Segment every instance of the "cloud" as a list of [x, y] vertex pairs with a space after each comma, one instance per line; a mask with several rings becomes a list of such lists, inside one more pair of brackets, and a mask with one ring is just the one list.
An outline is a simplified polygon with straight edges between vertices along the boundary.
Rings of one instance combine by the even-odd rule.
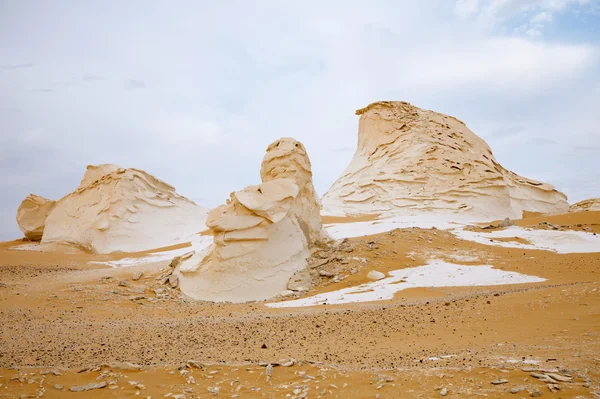
[[1, 65], [0, 68], [1, 71], [7, 71], [21, 69], [30, 68], [36, 65], [32, 63], [27, 63], [25, 64], [21, 64], [5, 65]]
[[102, 81], [106, 79], [101, 76], [95, 75], [86, 75], [82, 76], [82, 78], [83, 81], [91, 82], [96, 81]]
[[127, 90], [145, 89], [146, 87], [146, 83], [142, 80], [135, 80], [131, 79], [127, 81], [125, 86]]
[[512, 29], [512, 33], [520, 34], [532, 37], [541, 37], [546, 26], [554, 21], [557, 15], [567, 12], [593, 12], [598, 9], [598, 5], [594, 5], [591, 0], [483, 0], [479, 1], [471, 0], [456, 0], [454, 13], [461, 18], [476, 18], [481, 25], [496, 29], [512, 24], [516, 21], [522, 20], [526, 21]]

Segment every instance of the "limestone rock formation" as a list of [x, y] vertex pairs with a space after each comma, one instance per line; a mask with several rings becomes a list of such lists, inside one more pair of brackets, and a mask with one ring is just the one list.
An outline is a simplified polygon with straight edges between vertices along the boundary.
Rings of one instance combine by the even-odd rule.
[[173, 187], [141, 170], [120, 168], [113, 165], [89, 166], [79, 187], [73, 192], [59, 200], [47, 218], [42, 244], [58, 243], [72, 245], [93, 253], [134, 252], [167, 246], [186, 241], [194, 234], [202, 230], [208, 211], [175, 192]]
[[401, 216], [441, 215], [440, 217], [490, 220], [508, 217], [519, 219], [523, 210], [548, 213], [566, 212], [568, 208], [566, 196], [550, 185], [522, 177], [503, 168], [495, 159], [489, 146], [457, 119], [443, 114], [417, 108], [406, 102], [377, 102], [355, 112], [360, 116], [357, 150], [350, 164], [342, 175], [322, 198], [323, 214], [334, 216], [360, 216], [364, 215]]
[[200, 300], [241, 302], [268, 299], [284, 291], [291, 276], [304, 268], [312, 246], [329, 238], [322, 228], [318, 200], [314, 191], [309, 159], [302, 144], [292, 139], [283, 138], [270, 145], [264, 158], [261, 170], [262, 184], [248, 187], [240, 191], [232, 193], [228, 201], [210, 212], [206, 222], [213, 236], [213, 244], [201, 252], [184, 261], [178, 269], [180, 289], [188, 296]]
[[16, 217], [19, 227], [24, 234], [26, 238], [33, 241], [40, 241], [44, 232], [45, 224], [48, 213], [54, 208], [56, 202], [34, 194], [31, 194], [23, 200], [18, 209]]
[[591, 198], [576, 203], [571, 205], [569, 210], [570, 212], [589, 211], [600, 211], [600, 198]]
[[78, 188], [80, 189], [89, 185], [93, 183], [98, 180], [104, 176], [109, 174], [121, 168], [117, 165], [111, 164], [102, 164], [100, 165], [88, 165]]
[[323, 227], [320, 212], [321, 205], [313, 185], [311, 166], [306, 150], [303, 144], [293, 138], [282, 138], [272, 143], [268, 148], [261, 165], [261, 178], [264, 183], [277, 179], [288, 178], [295, 181], [300, 190], [297, 201], [293, 205], [292, 210], [311, 244], [328, 241], [329, 237]]

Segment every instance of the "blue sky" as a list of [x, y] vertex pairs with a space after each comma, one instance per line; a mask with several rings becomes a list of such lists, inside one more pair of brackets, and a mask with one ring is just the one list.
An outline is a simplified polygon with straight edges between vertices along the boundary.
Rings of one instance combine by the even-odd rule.
[[31, 192], [56, 200], [76, 188], [87, 164], [110, 163], [143, 169], [174, 185], [179, 192], [210, 208], [222, 203], [232, 191], [259, 182], [260, 161], [269, 142], [287, 135], [304, 142], [311, 158], [316, 188], [322, 195], [346, 167], [354, 152], [357, 139], [357, 118], [353, 111], [377, 100], [402, 100], [459, 118], [489, 143], [500, 163], [515, 173], [554, 184], [568, 195], [571, 202], [600, 195], [600, 42], [600, 0], [495, 0], [320, 1], [286, 2], [274, 1], [105, 1], [101, 2], [59, 1], [0, 1], [0, 240], [20, 237], [14, 214], [21, 200]]

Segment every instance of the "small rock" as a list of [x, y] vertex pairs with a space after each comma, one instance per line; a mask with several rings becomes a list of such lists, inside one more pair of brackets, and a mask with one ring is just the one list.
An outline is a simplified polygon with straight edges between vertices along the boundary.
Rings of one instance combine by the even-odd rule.
[[521, 386], [522, 387], [514, 387], [510, 389], [510, 393], [512, 394], [516, 394], [524, 390], [525, 388]]
[[280, 293], [281, 298], [282, 297], [287, 297], [294, 294], [294, 291], [289, 290], [285, 290]]
[[55, 383], [54, 388], [58, 390], [62, 390], [63, 389], [63, 385], [57, 384], [56, 385]]
[[291, 359], [287, 360], [281, 360], [278, 362], [280, 366], [285, 367], [290, 367], [294, 365], [296, 361], [294, 360], [296, 359]]
[[367, 278], [371, 280], [375, 280], [375, 281], [383, 279], [386, 277], [385, 274], [382, 273], [378, 271], [373, 270], [368, 273]]
[[507, 217], [500, 223], [500, 227], [509, 227], [514, 225], [514, 222], [508, 217]]
[[78, 386], [74, 386], [69, 389], [70, 391], [75, 392], [82, 392], [97, 389], [105, 388], [107, 385], [107, 383], [103, 381], [104, 382], [96, 383], [91, 383], [86, 385]]
[[542, 396], [542, 392], [538, 390], [534, 390], [530, 392], [529, 391], [530, 397], [540, 397]]
[[440, 392], [441, 397], [442, 396], [446, 396], [448, 394], [448, 390], [447, 388], [443, 388]]
[[127, 287], [128, 285], [129, 284], [125, 281], [123, 280], [119, 282], [118, 285], [122, 287]]
[[493, 383], [491, 384], [498, 385], [505, 384], [509, 382], [507, 379], [499, 379], [495, 381], [490, 382]]
[[273, 370], [274, 368], [272, 364], [268, 364], [265, 371], [266, 375], [266, 379], [268, 382], [273, 373]]
[[143, 272], [137, 272], [133, 275], [132, 279], [135, 281], [136, 281], [140, 280], [143, 275]]
[[294, 274], [290, 279], [287, 286], [288, 290], [297, 291], [308, 291], [311, 286], [311, 278], [308, 270], [304, 269], [294, 273]]
[[333, 277], [335, 274], [331, 272], [323, 270], [321, 270], [320, 272], [319, 270], [319, 275], [325, 277]]
[[547, 376], [557, 381], [562, 382], [572, 382], [573, 380], [573, 378], [571, 377], [565, 376], [558, 374], [552, 373], [548, 373]]
[[128, 371], [138, 371], [142, 369], [142, 365], [135, 364], [128, 362], [113, 362], [105, 365], [109, 367], [110, 368]]
[[169, 285], [173, 288], [177, 288], [179, 283], [179, 280], [177, 274], [174, 273], [169, 276], [169, 281], [168, 279]]

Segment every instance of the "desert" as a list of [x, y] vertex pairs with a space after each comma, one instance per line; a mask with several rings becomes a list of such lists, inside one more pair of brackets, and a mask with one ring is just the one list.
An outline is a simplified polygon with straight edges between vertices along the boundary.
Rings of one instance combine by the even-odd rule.
[[32, 3], [27, 0], [0, 6], [0, 43], [0, 133], [0, 398], [283, 398], [287, 399], [600, 398], [600, 193], [598, 124], [600, 45], [595, 35], [600, 9], [592, 1], [437, 1], [288, 3], [284, 2], [78, 3]]

